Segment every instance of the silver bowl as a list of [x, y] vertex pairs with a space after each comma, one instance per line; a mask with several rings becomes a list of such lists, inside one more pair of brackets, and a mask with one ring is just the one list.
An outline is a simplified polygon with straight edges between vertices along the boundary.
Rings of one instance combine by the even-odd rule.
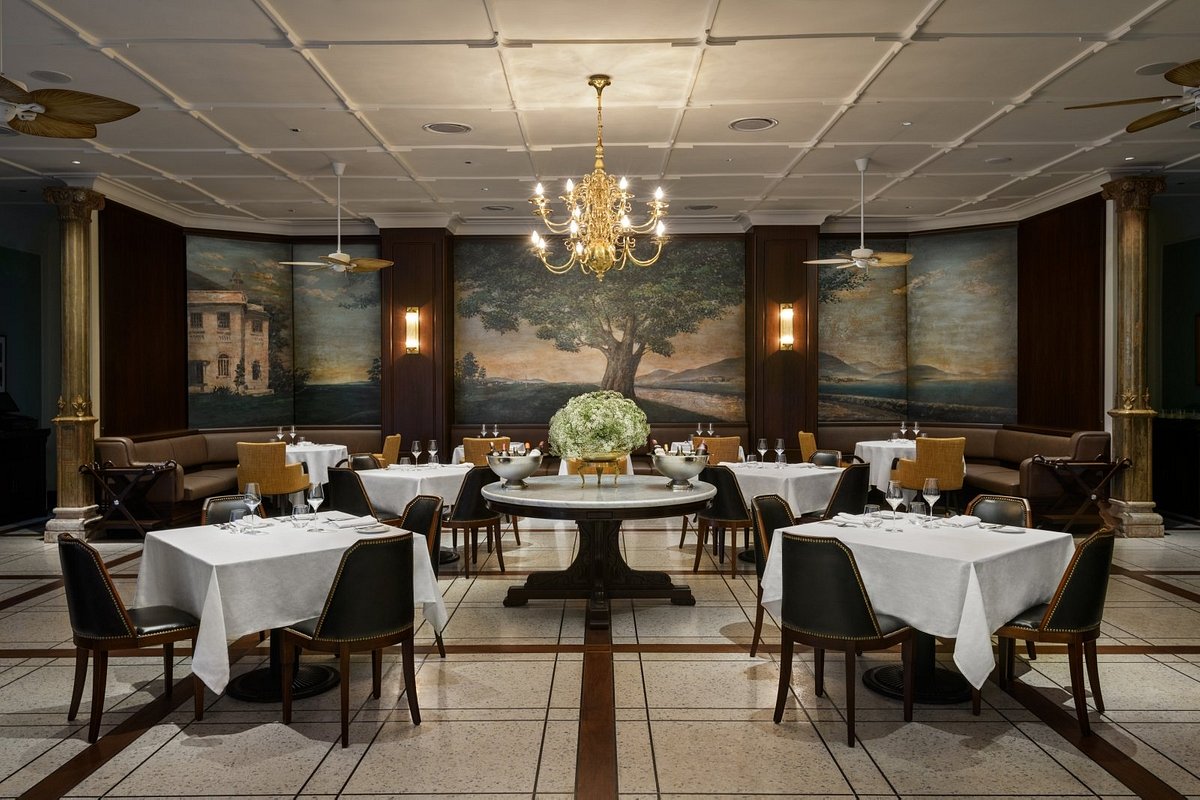
[[694, 489], [689, 479], [696, 477], [708, 463], [708, 454], [688, 454], [678, 455], [656, 454], [653, 458], [654, 467], [661, 474], [671, 479], [667, 486], [671, 489], [677, 491], [682, 491]]
[[509, 489], [519, 489], [526, 488], [525, 478], [533, 474], [541, 466], [542, 455], [525, 456], [488, 454], [487, 459], [489, 467], [502, 479], [502, 488]]

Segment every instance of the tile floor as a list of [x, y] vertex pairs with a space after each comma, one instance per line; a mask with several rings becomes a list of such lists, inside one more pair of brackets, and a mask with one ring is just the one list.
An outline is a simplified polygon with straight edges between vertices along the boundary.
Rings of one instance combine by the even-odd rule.
[[[988, 683], [979, 718], [966, 707], [917, 707], [913, 723], [903, 724], [898, 702], [857, 690], [858, 746], [845, 746], [843, 671], [833, 658], [827, 668], [827, 697], [814, 696], [808, 651], [799, 653], [784, 724], [770, 721], [778, 678], [777, 648], [748, 657], [756, 597], [752, 567], [733, 578], [706, 555], [700, 574], [691, 574], [695, 537], [679, 550], [677, 521], [641, 523], [622, 537], [631, 565], [674, 571], [695, 591], [696, 607], [671, 606], [664, 601], [617, 601], [612, 612], [615, 731], [620, 796], [629, 798], [749, 796], [1131, 796], [1129, 774], [1151, 774], [1165, 785], [1147, 796], [1200, 796], [1200, 531], [1177, 531], [1162, 540], [1118, 540], [1099, 656], [1107, 713], [1091, 715], [1100, 747], [1046, 721], [1072, 721], [1065, 656], [1048, 648], [1032, 663], [1019, 662], [1020, 680], [1050, 704], [1026, 702]], [[504, 609], [503, 592], [527, 571], [566, 565], [574, 539], [573, 529], [528, 519], [518, 548], [506, 532], [506, 576], [489, 559], [478, 578], [445, 576], [441, 582], [451, 619], [444, 635], [449, 657], [428, 654], [433, 637], [426, 624], [418, 632], [418, 693], [424, 724], [410, 724], [397, 653], [386, 656], [383, 698], [369, 698], [369, 665], [357, 660], [351, 677], [351, 745], [339, 747], [337, 692], [297, 702], [294, 725], [283, 726], [277, 708], [208, 695], [205, 719], [194, 722], [188, 703], [147, 715], [147, 704], [162, 694], [161, 667], [156, 657], [118, 657], [110, 668], [103, 733], [121, 730], [89, 748], [86, 707], [74, 724], [65, 721], [73, 670], [70, 630], [61, 588], [3, 604], [53, 581], [58, 573], [56, 550], [28, 531], [0, 537], [0, 797], [59, 795], [74, 797], [382, 796], [569, 797], [575, 793], [585, 629], [582, 603], [545, 601]], [[137, 557], [112, 569], [123, 597], [135, 593]], [[136, 540], [98, 543], [108, 562], [140, 551]], [[265, 649], [248, 649], [234, 666], [235, 673], [264, 663]], [[886, 653], [862, 657], [860, 669], [898, 656]], [[180, 657], [175, 677], [186, 677], [188, 658]], [[767, 642], [778, 643], [777, 629], [768, 622]]]

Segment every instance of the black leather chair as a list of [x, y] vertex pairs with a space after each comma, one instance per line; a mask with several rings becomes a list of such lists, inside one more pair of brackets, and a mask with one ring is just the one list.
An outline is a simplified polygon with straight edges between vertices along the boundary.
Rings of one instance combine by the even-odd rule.
[[292, 713], [292, 672], [302, 649], [338, 654], [340, 664], [341, 745], [348, 747], [350, 656], [352, 652], [370, 651], [372, 658], [372, 697], [380, 698], [383, 647], [401, 643], [405, 690], [413, 724], [421, 722], [416, 692], [414, 651], [413, 553], [412, 535], [406, 532], [396, 536], [358, 541], [346, 549], [320, 615], [282, 629], [283, 658], [282, 681], [283, 723], [290, 724]]
[[965, 514], [979, 517], [983, 522], [1029, 528], [1033, 527], [1032, 511], [1029, 501], [1022, 497], [1000, 495], [982, 494], [971, 500], [966, 509]]
[[902, 619], [875, 613], [850, 548], [837, 539], [784, 533], [781, 544], [783, 562], [781, 652], [781, 669], [774, 721], [781, 722], [790, 684], [794, 644], [796, 640], [814, 648], [815, 694], [824, 696], [824, 653], [827, 648], [845, 651], [847, 744], [854, 747], [856, 656], [861, 651], [885, 649], [901, 643], [904, 680], [904, 721], [911, 721], [914, 690], [913, 650], [913, 630]]
[[382, 466], [376, 457], [370, 453], [354, 453], [349, 455], [349, 467], [354, 470], [363, 470], [380, 469]]
[[731, 555], [731, 575], [737, 576], [737, 534], [739, 529], [744, 530], [748, 539], [752, 520], [734, 473], [726, 466], [706, 466], [699, 476], [699, 480], [714, 485], [717, 491], [709, 506], [697, 513], [698, 526], [696, 555], [692, 572], [698, 571], [709, 529], [713, 529], [714, 549], [720, 562], [724, 561], [725, 532], [730, 529]]
[[1112, 529], [1102, 528], [1079, 544], [1052, 599], [1047, 603], [1039, 604], [1023, 611], [995, 632], [999, 640], [1000, 685], [1005, 688], [1012, 678], [1015, 659], [1015, 638], [1028, 641], [1063, 643], [1067, 645], [1073, 698], [1081, 733], [1086, 736], [1091, 734], [1084, 685], [1084, 661], [1095, 705], [1100, 714], [1105, 711], [1099, 682], [1096, 645], [1099, 635], [1114, 546], [1114, 535]]
[[813, 453], [809, 460], [812, 463], [819, 466], [840, 466], [841, 456], [840, 451], [828, 450], [818, 450]]
[[792, 510], [786, 500], [778, 495], [762, 495], [753, 498], [752, 503], [756, 541], [755, 554], [755, 565], [758, 578], [758, 601], [750, 653], [751, 657], [756, 656], [758, 644], [760, 642], [764, 613], [762, 605], [762, 588], [761, 584], [770, 547], [775, 531], [779, 528], [794, 525]]
[[[119, 649], [135, 649], [162, 644], [166, 696], [170, 698], [173, 691], [174, 641], [190, 640], [194, 651], [200, 621], [186, 612], [170, 606], [155, 606], [128, 608], [124, 605], [99, 554], [95, 549], [68, 533], [58, 536], [58, 548], [68, 609], [76, 652], [75, 672], [68, 721], [75, 720], [81, 702], [89, 656], [94, 655], [90, 720], [87, 741], [92, 744], [97, 740], [103, 711], [109, 651]], [[205, 685], [194, 675], [194, 711], [196, 719], [203, 719]]]
[[[425, 536], [432, 567], [436, 578], [439, 571], [441, 532], [441, 513], [443, 502], [442, 497], [429, 495], [419, 495], [407, 504], [395, 527]], [[440, 631], [435, 631], [435, 641], [440, 657], [445, 658], [446, 654]]]
[[489, 509], [481, 494], [482, 487], [499, 480], [489, 466], [477, 466], [468, 471], [449, 515], [444, 520], [444, 524], [452, 531], [452, 547], [457, 549], [457, 534], [459, 530], [464, 530], [464, 575], [469, 577], [471, 563], [477, 563], [478, 545], [478, 530], [485, 529], [489, 553], [494, 542], [500, 572], [504, 572], [505, 568], [500, 540], [502, 518], [500, 514]]
[[861, 514], [867, 501], [867, 496], [870, 489], [870, 465], [866, 463], [857, 463], [845, 467], [823, 512], [819, 515], [805, 515], [798, 521], [805, 523], [831, 519], [839, 513]]
[[328, 482], [325, 486], [325, 509], [339, 511], [356, 516], [373, 516], [386, 524], [395, 524], [397, 518], [381, 516], [376, 510], [370, 500], [360, 478], [353, 469], [342, 467], [333, 467], [328, 469]]
[[[222, 495], [206, 498], [201, 509], [200, 525], [227, 523], [230, 521], [231, 512], [239, 509], [246, 512], [247, 508], [244, 502], [244, 495], [239, 494], [235, 495]], [[255, 510], [256, 515], [263, 517], [263, 507], [261, 503]]]

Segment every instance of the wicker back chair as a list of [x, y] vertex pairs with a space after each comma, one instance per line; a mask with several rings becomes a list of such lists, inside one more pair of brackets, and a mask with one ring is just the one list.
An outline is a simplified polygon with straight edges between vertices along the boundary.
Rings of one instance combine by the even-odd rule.
[[401, 434], [395, 434], [385, 437], [381, 453], [373, 454], [380, 465], [384, 467], [398, 463], [400, 455], [400, 450], [402, 438]]
[[464, 437], [463, 441], [464, 455], [464, 461], [478, 466], [487, 466], [487, 454], [493, 449], [497, 451], [507, 448], [511, 440], [507, 435], [502, 437], [494, 437], [482, 438]]
[[739, 450], [741, 444], [739, 436], [692, 436], [693, 450], [699, 447], [701, 443], [705, 444], [709, 453], [709, 465], [714, 466], [722, 462], [727, 462], [731, 463], [740, 461]]
[[810, 461], [813, 455], [817, 450], [815, 434], [810, 432], [798, 431], [798, 437], [802, 463]]
[[966, 441], [965, 437], [941, 438], [926, 437], [915, 440], [916, 455], [914, 460], [900, 459], [892, 473], [892, 480], [898, 480], [904, 489], [921, 490], [926, 478], [937, 478], [942, 492], [957, 491], [962, 488], [964, 475], [963, 458]]
[[272, 496], [285, 495], [307, 489], [311, 483], [302, 463], [290, 464], [286, 462], [286, 446], [282, 441], [263, 443], [237, 442], [237, 449], [239, 462], [237, 468], [238, 487], [243, 492], [248, 482], [258, 483], [261, 496]]

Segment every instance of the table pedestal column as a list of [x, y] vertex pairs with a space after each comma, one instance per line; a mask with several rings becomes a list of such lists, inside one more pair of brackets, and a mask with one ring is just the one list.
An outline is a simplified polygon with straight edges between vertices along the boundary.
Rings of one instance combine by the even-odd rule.
[[[282, 632], [274, 628], [270, 633], [270, 653], [269, 666], [244, 673], [230, 680], [224, 692], [231, 697], [246, 702], [275, 703], [282, 701]], [[293, 672], [292, 690], [294, 700], [318, 695], [338, 685], [340, 678], [338, 671], [326, 665], [299, 664]]]
[[[937, 666], [935, 657], [936, 637], [916, 630], [914, 641], [914, 660], [915, 679], [914, 702], [926, 704], [956, 704], [971, 700], [971, 686], [959, 673]], [[866, 687], [879, 694], [897, 699], [903, 700], [903, 669], [900, 664], [873, 667], [864, 673], [863, 682]]]
[[620, 552], [620, 519], [591, 519], [577, 521], [580, 537], [578, 554], [565, 570], [539, 572], [529, 575], [524, 585], [509, 587], [504, 606], [519, 606], [531, 599], [588, 599], [588, 624], [593, 627], [608, 627], [609, 598], [665, 598], [678, 605], [695, 605], [695, 599], [687, 585], [675, 585], [665, 572], [636, 570], [628, 566]]

